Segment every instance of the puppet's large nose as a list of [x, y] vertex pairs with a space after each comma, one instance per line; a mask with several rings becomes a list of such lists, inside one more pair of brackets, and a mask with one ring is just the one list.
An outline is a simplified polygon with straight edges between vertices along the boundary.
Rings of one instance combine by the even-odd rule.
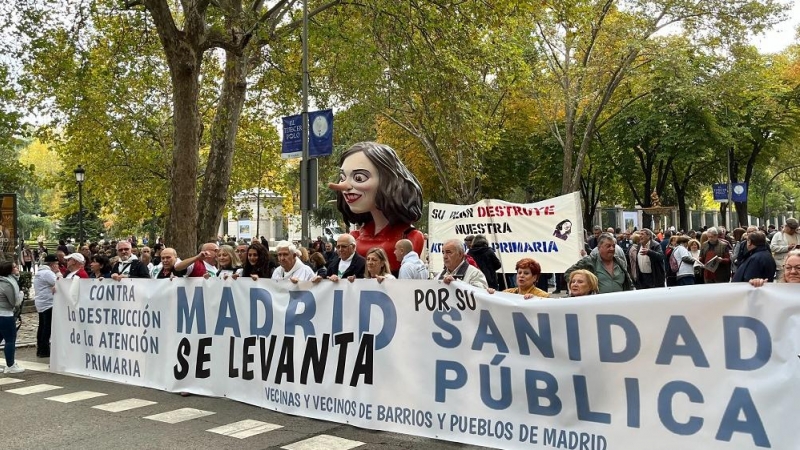
[[345, 181], [343, 181], [339, 183], [330, 183], [328, 184], [328, 188], [335, 191], [343, 192], [350, 189], [351, 188], [350, 184]]

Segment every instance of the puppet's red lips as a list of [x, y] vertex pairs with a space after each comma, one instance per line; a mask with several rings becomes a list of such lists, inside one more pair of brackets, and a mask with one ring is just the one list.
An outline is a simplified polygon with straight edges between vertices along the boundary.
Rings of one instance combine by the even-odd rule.
[[361, 195], [357, 194], [344, 194], [344, 197], [347, 203], [352, 203], [356, 201], [361, 198]]

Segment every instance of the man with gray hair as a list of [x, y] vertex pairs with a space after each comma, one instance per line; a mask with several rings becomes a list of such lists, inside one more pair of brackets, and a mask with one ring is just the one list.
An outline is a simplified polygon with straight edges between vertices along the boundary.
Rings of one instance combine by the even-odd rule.
[[[366, 262], [365, 258], [356, 252], [356, 244], [355, 237], [349, 234], [343, 234], [338, 237], [336, 244], [336, 248], [338, 256], [331, 260], [327, 267], [328, 279], [335, 282], [352, 276], [356, 278], [364, 278]], [[319, 281], [320, 277], [314, 280]]]
[[301, 261], [297, 256], [297, 248], [292, 244], [287, 241], [281, 241], [276, 244], [276, 249], [279, 266], [273, 271], [272, 280], [289, 280], [296, 284], [299, 281], [311, 281], [316, 277], [313, 269]]
[[602, 233], [596, 237], [598, 244], [595, 251], [581, 259], [567, 270], [564, 275], [567, 280], [571, 272], [581, 269], [594, 273], [598, 280], [599, 293], [608, 293], [613, 292], [628, 291], [633, 289], [633, 283], [625, 267], [625, 262], [624, 257], [617, 256], [615, 250], [616, 244], [616, 240], [612, 234], [608, 233]]
[[445, 284], [449, 284], [455, 280], [460, 280], [477, 287], [488, 289], [488, 284], [484, 274], [477, 268], [469, 264], [466, 260], [464, 246], [459, 239], [452, 239], [445, 241], [442, 247], [442, 251], [445, 268], [439, 275], [438, 279], [443, 281]]
[[[730, 281], [731, 267], [731, 249], [729, 244], [726, 240], [720, 239], [720, 232], [716, 227], [711, 227], [705, 231], [708, 239], [702, 246], [699, 253], [700, 261], [707, 267], [704, 271], [704, 281], [706, 284], [711, 283], [726, 283]], [[716, 257], [718, 258], [711, 265], [707, 264]]]

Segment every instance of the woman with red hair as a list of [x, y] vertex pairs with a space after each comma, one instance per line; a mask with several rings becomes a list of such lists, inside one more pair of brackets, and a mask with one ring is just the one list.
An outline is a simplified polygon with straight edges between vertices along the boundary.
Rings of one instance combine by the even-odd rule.
[[536, 287], [536, 283], [541, 273], [541, 267], [538, 262], [531, 258], [523, 258], [517, 262], [515, 267], [517, 272], [516, 280], [517, 282], [517, 287], [504, 290], [503, 292], [512, 293], [522, 295], [524, 299], [529, 299], [533, 297], [548, 298], [550, 297], [548, 293]]

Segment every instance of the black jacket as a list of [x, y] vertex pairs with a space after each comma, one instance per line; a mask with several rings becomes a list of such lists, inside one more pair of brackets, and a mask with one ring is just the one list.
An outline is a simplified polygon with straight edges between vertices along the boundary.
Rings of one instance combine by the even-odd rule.
[[[347, 269], [339, 278], [346, 278], [352, 275], [356, 278], [364, 278], [366, 259], [357, 253], [354, 253], [350, 266]], [[338, 275], [338, 266], [341, 259], [337, 256], [327, 265], [327, 276]]]
[[[664, 287], [666, 278], [665, 257], [661, 249], [661, 245], [657, 242], [651, 239], [649, 242], [647, 255], [650, 259], [650, 263], [652, 271], [652, 278], [648, 280], [648, 277], [642, 276], [638, 267], [638, 258], [632, 258], [631, 264], [636, 266], [637, 277], [636, 282], [636, 288], [640, 289]], [[637, 244], [637, 254], [641, 250], [641, 246]]]
[[[140, 260], [137, 259], [132, 261], [128, 276], [131, 278], [150, 278], [150, 274], [147, 265], [143, 264]], [[121, 273], [120, 268], [121, 263], [118, 261], [112, 268], [111, 274], [117, 274]]]
[[492, 248], [488, 247], [473, 247], [469, 251], [469, 255], [472, 256], [479, 268], [486, 278], [489, 287], [495, 289], [499, 289], [496, 271], [501, 268], [501, 263]]
[[742, 263], [738, 267], [734, 275], [733, 282], [747, 282], [751, 279], [756, 278], [763, 278], [773, 282], [776, 269], [776, 263], [769, 249], [766, 245], [760, 245], [747, 252]]

